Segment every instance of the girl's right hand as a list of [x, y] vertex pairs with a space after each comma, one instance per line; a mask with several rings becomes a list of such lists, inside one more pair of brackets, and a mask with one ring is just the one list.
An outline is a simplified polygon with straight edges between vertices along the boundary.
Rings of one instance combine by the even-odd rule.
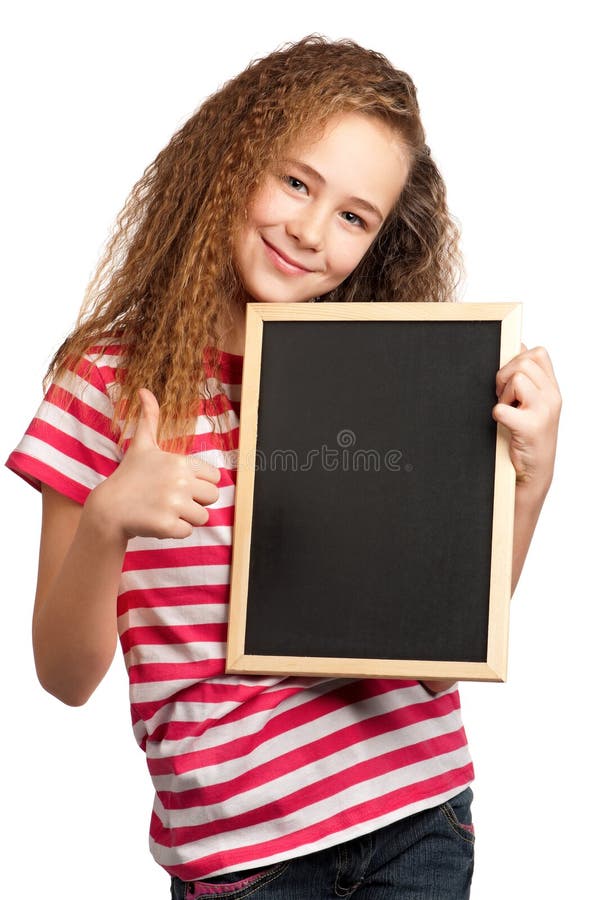
[[191, 536], [194, 526], [204, 525], [208, 521], [209, 513], [204, 507], [215, 502], [219, 496], [217, 485], [222, 475], [219, 470], [197, 457], [175, 454], [161, 450], [157, 442], [160, 407], [152, 391], [141, 387], [139, 394], [141, 409], [135, 433], [118, 468], [91, 492], [84, 507], [105, 529], [124, 541], [137, 536], [142, 537], [181, 539]]

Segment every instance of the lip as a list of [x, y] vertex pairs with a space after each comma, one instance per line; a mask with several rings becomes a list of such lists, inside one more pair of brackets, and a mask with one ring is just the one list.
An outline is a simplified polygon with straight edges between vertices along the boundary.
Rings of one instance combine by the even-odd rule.
[[261, 237], [268, 257], [279, 270], [287, 274], [294, 274], [299, 275], [313, 272], [314, 271], [301, 265], [274, 246], [269, 243], [262, 235]]

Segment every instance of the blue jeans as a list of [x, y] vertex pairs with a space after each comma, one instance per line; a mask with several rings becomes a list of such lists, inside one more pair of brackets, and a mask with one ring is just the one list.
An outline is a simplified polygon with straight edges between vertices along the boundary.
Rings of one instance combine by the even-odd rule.
[[472, 790], [468, 788], [449, 801], [337, 846], [263, 868], [224, 874], [202, 881], [186, 882], [172, 878], [171, 900], [199, 900], [205, 898], [225, 897], [229, 900], [335, 900], [352, 897], [356, 900], [463, 900], [469, 899], [474, 857], [474, 840], [471, 812]]

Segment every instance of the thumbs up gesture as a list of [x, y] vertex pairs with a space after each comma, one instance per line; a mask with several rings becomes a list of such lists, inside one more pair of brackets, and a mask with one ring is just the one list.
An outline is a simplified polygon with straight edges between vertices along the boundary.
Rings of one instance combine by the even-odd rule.
[[216, 501], [220, 495], [217, 486], [221, 471], [200, 459], [161, 450], [157, 442], [160, 409], [157, 399], [151, 391], [141, 387], [139, 394], [141, 409], [135, 432], [123, 459], [117, 469], [91, 493], [96, 513], [121, 537], [127, 540], [135, 536], [178, 539], [190, 536], [194, 526], [204, 525], [210, 516], [204, 507]]

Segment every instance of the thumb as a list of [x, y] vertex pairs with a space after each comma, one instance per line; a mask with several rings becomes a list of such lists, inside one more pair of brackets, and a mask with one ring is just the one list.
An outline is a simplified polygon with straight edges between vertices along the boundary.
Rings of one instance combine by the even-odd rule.
[[160, 413], [160, 408], [157, 400], [154, 394], [148, 389], [144, 388], [139, 388], [138, 393], [141, 407], [135, 433], [129, 445], [139, 448], [152, 448], [158, 446], [157, 438]]

